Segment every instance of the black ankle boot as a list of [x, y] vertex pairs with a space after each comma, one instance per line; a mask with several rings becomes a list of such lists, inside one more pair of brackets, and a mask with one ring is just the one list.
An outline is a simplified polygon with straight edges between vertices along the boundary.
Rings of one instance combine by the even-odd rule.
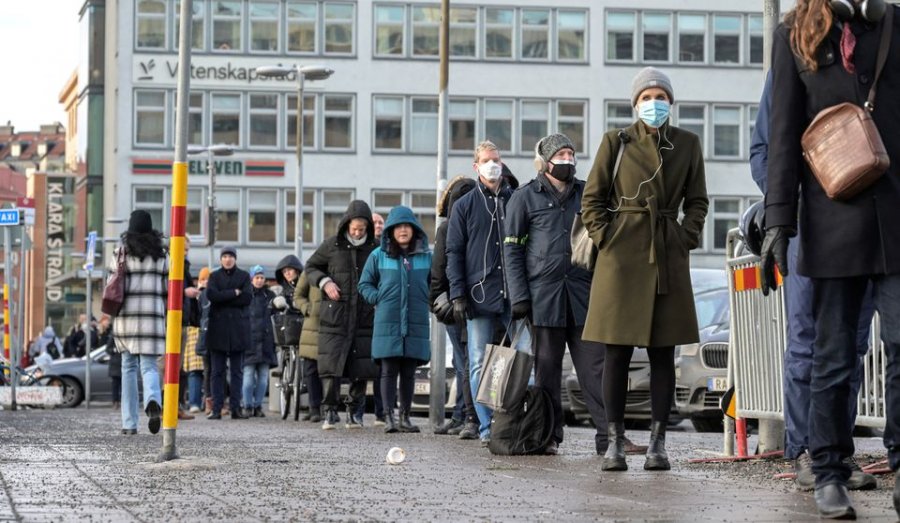
[[658, 421], [651, 422], [651, 431], [648, 449], [646, 455], [646, 460], [644, 466], [644, 470], [670, 470], [670, 465], [665, 447], [666, 422]]
[[393, 408], [385, 409], [385, 422], [384, 433], [395, 433], [399, 431], [399, 428], [396, 419], [395, 413]]
[[609, 422], [607, 431], [609, 442], [608, 447], [601, 463], [601, 470], [608, 471], [623, 471], [627, 470], [627, 466], [625, 448], [625, 429], [624, 422]]
[[410, 418], [410, 414], [408, 410], [401, 410], [399, 420], [399, 431], [406, 433], [416, 433], [421, 432], [419, 428], [411, 422]]

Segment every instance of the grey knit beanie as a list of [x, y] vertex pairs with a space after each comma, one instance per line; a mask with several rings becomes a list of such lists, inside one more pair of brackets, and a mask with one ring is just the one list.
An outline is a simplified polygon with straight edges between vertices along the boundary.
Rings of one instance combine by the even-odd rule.
[[632, 84], [631, 106], [636, 106], [639, 95], [646, 89], [654, 87], [658, 87], [662, 89], [668, 94], [670, 104], [674, 102], [674, 97], [671, 82], [668, 76], [660, 70], [653, 67], [646, 67], [639, 72], [634, 78]]
[[560, 150], [564, 148], [568, 148], [575, 152], [575, 147], [572, 141], [565, 135], [560, 133], [556, 133], [543, 138], [539, 143], [538, 151], [540, 156], [545, 162], [549, 162], [552, 157]]

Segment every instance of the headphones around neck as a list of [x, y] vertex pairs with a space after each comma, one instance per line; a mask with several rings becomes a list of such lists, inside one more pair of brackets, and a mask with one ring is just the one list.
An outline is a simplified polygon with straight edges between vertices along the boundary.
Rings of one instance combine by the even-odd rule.
[[545, 172], [548, 168], [547, 164], [540, 154], [540, 146], [542, 145], [544, 138], [541, 138], [537, 143], [535, 147], [535, 156], [533, 164], [536, 170], [540, 173]]
[[830, 3], [831, 10], [836, 17], [843, 22], [850, 22], [857, 14], [863, 19], [869, 22], [877, 23], [882, 19], [886, 11], [887, 7], [885, 0], [863, 0], [858, 5], [852, 0], [831, 0]]

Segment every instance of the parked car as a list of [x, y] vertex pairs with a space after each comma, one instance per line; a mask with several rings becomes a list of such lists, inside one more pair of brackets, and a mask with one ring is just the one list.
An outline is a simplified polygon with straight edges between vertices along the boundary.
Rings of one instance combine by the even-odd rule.
[[[651, 420], [650, 393], [650, 366], [646, 348], [636, 347], [629, 368], [628, 390], [626, 396], [625, 422], [628, 427], [639, 429], [649, 428]], [[690, 270], [696, 304], [697, 297], [710, 292], [724, 292], [726, 296], [725, 301], [727, 305], [727, 286], [726, 271], [718, 269], [703, 269], [695, 268]], [[563, 380], [571, 402], [572, 415], [577, 418], [589, 417], [575, 369]], [[698, 326], [707, 322], [709, 314], [705, 303], [697, 305]], [[670, 423], [679, 423], [684, 417], [678, 410], [674, 401], [670, 417]], [[679, 352], [676, 347], [676, 377], [678, 374], [677, 357]], [[676, 396], [678, 391], [676, 386]]]
[[[84, 400], [85, 390], [86, 363], [85, 356], [55, 359], [43, 369], [44, 373], [61, 377], [66, 383], [65, 393], [61, 407], [76, 407]], [[112, 382], [108, 374], [108, 367], [109, 357], [104, 346], [91, 351], [91, 400], [112, 401]], [[38, 365], [32, 365], [25, 370], [31, 372], [37, 369]]]

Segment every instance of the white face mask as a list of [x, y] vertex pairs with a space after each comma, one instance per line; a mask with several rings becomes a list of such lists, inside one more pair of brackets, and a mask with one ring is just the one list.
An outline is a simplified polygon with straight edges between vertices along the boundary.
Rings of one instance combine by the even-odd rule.
[[493, 161], [488, 162], [483, 164], [478, 165], [478, 171], [479, 175], [489, 181], [495, 181], [499, 179], [502, 172], [502, 165]]

